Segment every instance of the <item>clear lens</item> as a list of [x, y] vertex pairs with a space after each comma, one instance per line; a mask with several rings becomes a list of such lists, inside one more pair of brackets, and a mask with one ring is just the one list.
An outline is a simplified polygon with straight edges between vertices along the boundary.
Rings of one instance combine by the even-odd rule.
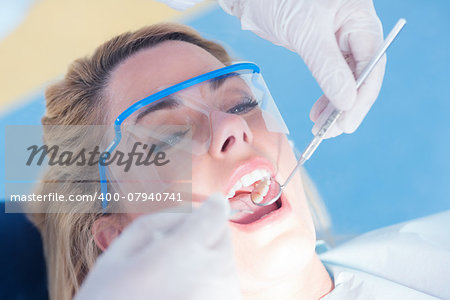
[[[119, 152], [134, 155], [135, 160], [132, 166], [126, 170], [123, 166], [115, 164], [107, 167], [108, 184], [108, 191], [114, 191], [125, 195], [138, 192], [146, 193], [150, 192], [185, 193], [184, 198], [190, 198], [188, 183], [192, 183], [192, 155], [202, 155], [208, 151], [213, 135], [211, 117], [213, 112], [219, 112], [238, 116], [244, 120], [250, 130], [265, 128], [270, 132], [288, 133], [287, 128], [273, 100], [261, 75], [250, 70], [236, 71], [199, 83], [155, 101], [135, 111], [125, 119], [121, 127], [121, 141], [111, 154]], [[151, 160], [158, 156], [160, 162], [170, 161], [160, 165]], [[136, 154], [139, 149], [142, 155]]]
[[[259, 73], [245, 73], [233, 72], [201, 83], [167, 96], [141, 108], [128, 117], [124, 124], [126, 126], [151, 126], [157, 132], [139, 132], [135, 129], [139, 138], [148, 140], [162, 148], [167, 150], [173, 147], [183, 145], [183, 140], [187, 138], [192, 139], [192, 148], [193, 154], [200, 155], [205, 153], [209, 147], [211, 139], [211, 113], [217, 111], [240, 116], [246, 121], [250, 129], [255, 126], [265, 126], [271, 132], [288, 133], [286, 126], [266, 86], [262, 77]], [[184, 129], [169, 130], [167, 125], [175, 125]], [[160, 131], [157, 126], [164, 126]]]

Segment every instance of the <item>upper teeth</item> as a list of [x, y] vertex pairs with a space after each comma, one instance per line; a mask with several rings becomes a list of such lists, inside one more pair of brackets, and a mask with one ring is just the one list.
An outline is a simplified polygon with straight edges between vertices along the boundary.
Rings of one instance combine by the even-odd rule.
[[228, 199], [233, 198], [237, 190], [241, 189], [243, 187], [248, 187], [259, 181], [263, 181], [270, 183], [270, 174], [267, 170], [261, 169], [257, 169], [241, 177], [241, 179], [237, 181], [231, 189], [227, 196]]

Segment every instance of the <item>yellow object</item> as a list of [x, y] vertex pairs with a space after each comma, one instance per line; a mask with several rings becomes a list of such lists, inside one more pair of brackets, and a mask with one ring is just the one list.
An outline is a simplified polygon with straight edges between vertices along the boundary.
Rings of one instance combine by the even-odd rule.
[[0, 42], [0, 109], [3, 110], [55, 78], [63, 75], [68, 65], [75, 59], [89, 54], [99, 45], [111, 37], [123, 32], [135, 29], [158, 22], [176, 19], [197, 9], [188, 10], [184, 13], [178, 12], [159, 2], [148, 0], [39, 0], [32, 6], [22, 24]]

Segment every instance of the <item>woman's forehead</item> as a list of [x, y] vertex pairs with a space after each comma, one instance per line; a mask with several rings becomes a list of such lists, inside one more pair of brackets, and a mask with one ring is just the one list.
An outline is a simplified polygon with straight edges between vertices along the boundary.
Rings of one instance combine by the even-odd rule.
[[164, 87], [170, 86], [188, 79], [225, 66], [218, 59], [204, 49], [190, 43], [179, 41], [166, 41], [154, 47], [142, 50], [127, 59], [122, 63], [112, 72], [108, 85], [106, 93], [109, 99], [113, 117], [115, 117], [132, 104]]

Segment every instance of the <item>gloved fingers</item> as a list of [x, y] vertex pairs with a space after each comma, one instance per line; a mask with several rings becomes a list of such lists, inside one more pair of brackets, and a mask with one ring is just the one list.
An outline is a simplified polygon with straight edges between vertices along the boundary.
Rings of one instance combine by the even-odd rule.
[[[358, 91], [357, 100], [352, 108], [344, 112], [333, 127], [329, 130], [325, 136], [326, 139], [338, 136], [344, 132], [347, 133], [353, 133], [360, 125], [374, 103], [378, 95], [385, 68], [384, 67], [386, 60], [384, 56], [379, 63], [368, 77], [365, 82]], [[316, 134], [331, 114], [334, 108], [332, 103], [328, 102], [327, 106], [323, 110], [322, 108], [327, 102], [326, 98], [322, 96], [316, 103], [314, 109], [311, 113], [315, 125], [313, 126], [312, 133]]]
[[310, 40], [304, 41], [304, 43], [309, 43], [308, 50], [299, 53], [312, 73], [328, 100], [337, 108], [341, 110], [345, 110], [349, 109], [353, 106], [356, 96], [356, 83], [353, 73], [337, 43], [334, 33], [330, 30], [324, 30], [321, 32], [316, 32], [312, 34]]
[[[338, 122], [340, 128], [347, 133], [353, 133], [359, 126], [378, 96], [383, 80], [386, 62], [386, 55], [380, 59], [380, 60], [361, 86], [360, 86], [355, 104], [351, 109], [346, 111], [345, 117], [342, 117]], [[362, 71], [368, 64], [382, 43], [382, 31], [379, 27], [377, 22], [373, 19], [371, 29], [365, 32], [361, 31], [356, 31], [348, 34], [348, 42], [352, 52], [352, 56], [355, 61], [355, 74], [359, 77]]]
[[342, 134], [344, 132], [339, 128], [338, 124], [334, 124], [325, 135], [324, 138], [325, 139], [333, 138]]
[[338, 108], [344, 110], [349, 109], [353, 104], [356, 97], [356, 84], [351, 70], [345, 60], [336, 40], [335, 31], [333, 27], [334, 20], [333, 11], [321, 10], [322, 7], [316, 5], [314, 1], [299, 1], [281, 4], [272, 0], [265, 1], [240, 1], [239, 5], [233, 3], [236, 10], [242, 13], [241, 18], [242, 29], [251, 30], [261, 37], [277, 45], [283, 46], [298, 53], [303, 59], [315, 78], [327, 98]]
[[[331, 101], [318, 117], [316, 122], [312, 129], [312, 132], [315, 136], [328, 118], [335, 109]], [[324, 137], [325, 139], [335, 137], [339, 135], [343, 132], [337, 125], [338, 124], [334, 124], [328, 131], [326, 135]]]
[[[210, 255], [232, 255], [231, 246], [231, 239], [229, 235], [228, 224], [229, 203], [222, 194], [214, 194], [207, 199], [202, 205], [184, 218], [170, 233], [167, 237], [154, 244], [149, 244], [136, 258], [143, 263], [150, 261], [147, 257], [152, 257], [155, 255], [164, 255], [164, 261], [171, 261], [182, 274], [184, 269], [193, 271], [195, 264], [203, 270], [205, 263]], [[186, 253], [186, 258], [181, 260], [179, 258], [182, 253]], [[227, 250], [227, 254], [222, 252]]]
[[[362, 71], [368, 64], [383, 42], [383, 37], [381, 24], [372, 6], [364, 8], [358, 12], [354, 12], [338, 30], [336, 36], [340, 49], [343, 51], [345, 59], [355, 78], [359, 77]], [[356, 99], [352, 107], [344, 110], [345, 112], [338, 121], [337, 127], [345, 133], [353, 133], [359, 126], [377, 97], [382, 83], [385, 67], [385, 58], [382, 58], [374, 69], [358, 90]]]
[[336, 37], [337, 37], [341, 49], [351, 54], [355, 62], [355, 66], [356, 78], [358, 78], [362, 70], [366, 67], [368, 63], [373, 57], [383, 42], [383, 32], [381, 23], [375, 13], [367, 13], [353, 17], [344, 24], [343, 24]]
[[[353, 133], [360, 125], [374, 103], [379, 93], [381, 86], [385, 68], [386, 58], [384, 56], [360, 88], [357, 95], [357, 99], [353, 107], [343, 113], [335, 125], [329, 130], [325, 136], [325, 138], [331, 138], [339, 135], [344, 132], [347, 133]], [[312, 131], [315, 135], [327, 119], [331, 114], [334, 108], [333, 104], [328, 101], [326, 97], [322, 96], [314, 105], [309, 116], [315, 124]]]
[[379, 62], [379, 63], [368, 77], [365, 82], [358, 91], [357, 100], [354, 106], [350, 110], [346, 111], [344, 115], [338, 120], [338, 125], [341, 130], [346, 133], [353, 133], [360, 125], [372, 106], [376, 100], [378, 96], [384, 73], [386, 60], [384, 56]]
[[228, 220], [230, 209], [229, 202], [222, 194], [216, 193], [209, 197], [202, 205], [183, 220], [183, 223], [178, 226], [171, 236], [172, 238], [177, 240], [181, 245], [194, 242], [210, 247], [217, 243], [218, 239], [221, 239], [228, 230]]
[[[352, 13], [341, 26], [336, 36], [341, 49], [347, 53], [348, 62], [353, 71], [355, 78], [359, 78], [362, 71], [368, 64], [375, 54], [383, 42], [383, 33], [381, 23], [375, 12], [372, 3], [359, 3], [364, 7]], [[340, 128], [347, 133], [351, 133], [355, 131], [362, 121], [378, 95], [383, 79], [385, 67], [385, 58], [382, 58], [366, 80], [359, 89], [355, 103], [338, 122]]]
[[323, 94], [314, 104], [310, 112], [310, 117], [311, 121], [316, 122], [318, 118], [323, 111], [327, 106], [329, 103], [329, 101]]
[[[171, 290], [168, 299], [210, 299], [212, 294], [223, 295], [223, 298], [214, 296], [213, 299], [240, 299], [239, 294], [240, 294], [239, 287], [236, 275], [236, 269], [232, 252], [231, 239], [221, 239], [220, 246], [213, 249], [206, 247], [200, 243], [193, 243], [190, 240], [187, 244], [182, 241], [170, 238], [170, 243], [166, 243], [159, 248], [153, 250], [146, 255], [141, 256], [145, 260], [156, 255], [161, 255], [156, 268], [167, 274], [167, 269], [176, 270], [171, 275], [170, 279], [178, 288]], [[189, 298], [186, 297], [186, 292], [183, 288], [189, 288]], [[166, 281], [165, 276], [157, 276], [163, 280], [162, 284]], [[149, 269], [155, 268], [154, 263]]]
[[179, 225], [188, 214], [189, 213], [174, 213], [162, 212], [160, 213], [156, 213], [144, 215], [135, 220], [128, 226], [125, 229], [113, 242], [108, 249], [116, 255], [126, 257], [132, 255], [141, 251], [150, 244], [153, 244], [153, 242], [162, 238], [167, 231]]
[[125, 229], [119, 237], [111, 244], [110, 249], [117, 256], [121, 256], [126, 257], [141, 252], [147, 252], [149, 248], [153, 247], [155, 243], [167, 236], [165, 240], [165, 244], [169, 244], [173, 242], [173, 246], [176, 247], [184, 242], [195, 242], [213, 246], [226, 230], [229, 211], [229, 205], [225, 198], [221, 195], [213, 195], [199, 208], [191, 213], [158, 213], [141, 216]]

